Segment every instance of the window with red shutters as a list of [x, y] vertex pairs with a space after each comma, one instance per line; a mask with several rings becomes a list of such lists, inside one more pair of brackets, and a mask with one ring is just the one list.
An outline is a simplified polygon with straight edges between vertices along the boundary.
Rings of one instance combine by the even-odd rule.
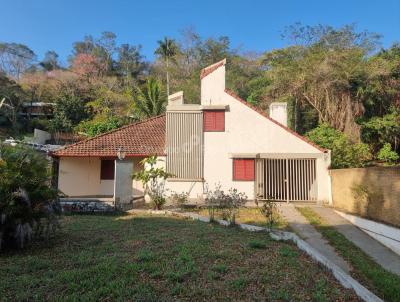
[[246, 181], [254, 181], [255, 179], [255, 160], [253, 159], [233, 159], [233, 180]]
[[204, 131], [207, 132], [224, 132], [225, 130], [225, 111], [221, 110], [207, 110], [203, 112], [203, 116], [204, 120], [203, 122], [204, 126]]
[[100, 179], [103, 180], [114, 180], [114, 170], [115, 172], [114, 160], [101, 160], [101, 172]]

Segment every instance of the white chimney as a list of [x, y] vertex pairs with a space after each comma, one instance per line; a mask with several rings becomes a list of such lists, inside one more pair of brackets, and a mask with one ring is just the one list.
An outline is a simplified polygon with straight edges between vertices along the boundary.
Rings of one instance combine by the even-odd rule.
[[271, 103], [269, 107], [269, 113], [270, 117], [281, 124], [285, 126], [287, 126], [287, 103], [285, 102], [273, 102], [275, 103]]
[[168, 96], [168, 105], [170, 106], [183, 105], [184, 103], [183, 95], [183, 91], [180, 91]]

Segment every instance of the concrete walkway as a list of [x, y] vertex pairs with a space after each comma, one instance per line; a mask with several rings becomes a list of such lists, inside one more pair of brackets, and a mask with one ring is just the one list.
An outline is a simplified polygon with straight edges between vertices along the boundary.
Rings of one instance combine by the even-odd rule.
[[301, 213], [296, 210], [293, 204], [282, 204], [278, 207], [283, 217], [287, 220], [289, 225], [297, 235], [301, 237], [305, 241], [318, 251], [329, 260], [338, 266], [348, 274], [351, 269], [347, 262], [343, 258], [338, 255], [334, 249], [322, 236], [307, 220]]
[[400, 275], [400, 256], [395, 253], [367, 234], [336, 213], [333, 209], [327, 207], [312, 205], [310, 207], [328, 224], [332, 226], [367, 254], [385, 269], [394, 273]]

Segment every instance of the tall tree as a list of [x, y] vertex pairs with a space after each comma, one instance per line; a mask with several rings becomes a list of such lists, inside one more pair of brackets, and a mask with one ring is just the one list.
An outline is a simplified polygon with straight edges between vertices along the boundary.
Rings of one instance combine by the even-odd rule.
[[58, 60], [58, 55], [55, 51], [51, 50], [46, 52], [43, 60], [39, 63], [42, 68], [47, 71], [51, 71], [57, 69], [61, 68], [60, 67]]
[[143, 61], [143, 57], [140, 52], [141, 50], [141, 45], [137, 46], [126, 44], [122, 44], [118, 49], [118, 54], [117, 69], [119, 74], [128, 78], [128, 77], [137, 78], [141, 72], [142, 73], [145, 68], [145, 64]]
[[6, 118], [11, 124], [14, 131], [18, 131], [18, 112], [22, 107], [23, 102], [26, 95], [25, 93], [19, 84], [5, 76], [4, 74], [0, 73], [0, 115]]
[[33, 66], [36, 56], [34, 52], [27, 46], [22, 44], [14, 43], [0, 43], [0, 71], [2, 71], [8, 75], [15, 78], [15, 79], [19, 80], [21, 75], [26, 71]]
[[169, 86], [169, 71], [170, 73], [169, 68], [170, 61], [174, 60], [179, 51], [178, 45], [176, 43], [174, 39], [171, 39], [167, 37], [166, 37], [162, 40], [157, 41], [159, 47], [156, 49], [155, 54], [159, 56], [165, 61], [166, 65], [166, 70], [167, 92], [167, 97], [168, 97], [170, 93]]
[[357, 33], [353, 27], [345, 26], [336, 30], [330, 27], [307, 27], [303, 28], [298, 26], [291, 29], [291, 33], [297, 40], [297, 45], [273, 51], [265, 54], [264, 59], [266, 74], [273, 82], [269, 91], [270, 97], [276, 100], [283, 100], [293, 98], [298, 101], [308, 103], [318, 112], [320, 121], [326, 123], [338, 130], [343, 131], [354, 141], [360, 141], [360, 127], [355, 120], [362, 115], [364, 111], [362, 99], [357, 90], [357, 83], [361, 82], [368, 77], [368, 71], [366, 63], [367, 56], [377, 43], [377, 36], [365, 32]]
[[74, 58], [75, 57], [80, 54], [92, 54], [93, 50], [95, 47], [95, 43], [93, 37], [90, 35], [86, 35], [88, 36], [85, 36], [83, 41], [78, 41], [73, 43], [73, 46], [72, 57], [69, 59], [73, 60]]
[[115, 53], [116, 49], [116, 34], [112, 32], [106, 31], [101, 33], [101, 35], [99, 39], [98, 38], [96, 42], [96, 46], [94, 49], [92, 53], [101, 60], [106, 68], [107, 73], [108, 72], [112, 71], [113, 67], [113, 57]]

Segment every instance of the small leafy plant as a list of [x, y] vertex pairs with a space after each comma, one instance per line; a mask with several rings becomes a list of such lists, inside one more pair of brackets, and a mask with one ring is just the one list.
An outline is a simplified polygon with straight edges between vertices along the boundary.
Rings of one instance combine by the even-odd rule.
[[142, 171], [133, 174], [133, 179], [141, 181], [143, 183], [145, 192], [150, 198], [152, 208], [156, 210], [161, 210], [166, 202], [165, 191], [165, 179], [173, 175], [166, 172], [163, 167], [156, 167], [157, 161], [157, 156], [151, 156], [140, 161], [144, 168]]
[[386, 165], [392, 165], [396, 163], [399, 159], [399, 154], [398, 154], [394, 151], [393, 151], [390, 143], [386, 143], [379, 151], [377, 155], [377, 158], [382, 161], [384, 161]]
[[260, 211], [262, 215], [266, 218], [267, 224], [268, 229], [271, 230], [274, 224], [277, 222], [275, 218], [275, 214], [278, 212], [277, 203], [273, 201], [273, 200], [269, 198], [264, 200], [256, 199], [256, 204]]

